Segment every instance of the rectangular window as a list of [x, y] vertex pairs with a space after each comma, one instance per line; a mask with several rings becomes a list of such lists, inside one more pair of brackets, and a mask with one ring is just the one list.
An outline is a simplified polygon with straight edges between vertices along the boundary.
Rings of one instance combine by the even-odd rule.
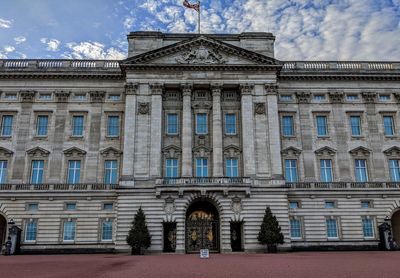
[[387, 136], [393, 136], [395, 132], [394, 123], [394, 121], [393, 116], [385, 116], [383, 117], [384, 129], [384, 134]]
[[47, 136], [48, 128], [48, 116], [46, 115], [40, 115], [37, 117], [37, 121], [36, 134], [38, 136]]
[[374, 228], [373, 219], [369, 218], [363, 218], [362, 220], [363, 232], [363, 236], [366, 238], [373, 238], [374, 236]]
[[72, 136], [78, 136], [76, 137], [83, 136], [84, 126], [84, 116], [80, 115], [76, 115], [78, 116], [73, 116], [72, 121]]
[[359, 116], [352, 116], [350, 117], [351, 135], [354, 136], [361, 136], [361, 117]]
[[27, 206], [27, 210], [30, 211], [38, 211], [38, 203], [29, 203]]
[[43, 94], [39, 94], [39, 100], [50, 100], [52, 99], [52, 95], [49, 93], [41, 93]]
[[106, 221], [103, 221], [102, 224], [102, 240], [105, 241], [110, 241], [112, 240], [113, 222], [110, 220]]
[[65, 210], [69, 211], [73, 211], [76, 210], [76, 203], [66, 203], [65, 208]]
[[299, 202], [295, 201], [290, 201], [289, 204], [289, 208], [291, 209], [295, 209], [299, 208]]
[[166, 159], [166, 177], [169, 178], [177, 178], [178, 176], [178, 159]]
[[296, 182], [298, 181], [297, 166], [297, 160], [293, 159], [286, 159], [285, 162], [285, 178], [287, 182]]
[[117, 160], [106, 160], [104, 164], [104, 183], [107, 184], [117, 184], [118, 182], [118, 164]]
[[109, 210], [109, 211], [113, 210], [113, 203], [104, 203], [103, 206], [103, 210]]
[[76, 222], [74, 221], [68, 221], [64, 222], [63, 236], [63, 240], [66, 241], [73, 241], [75, 240], [75, 236]]
[[81, 161], [79, 160], [72, 160], [68, 161], [68, 177], [67, 182], [70, 184], [76, 184], [80, 182], [81, 163]]
[[321, 159], [320, 162], [320, 178], [321, 182], [331, 182], [333, 181], [332, 168], [332, 160], [328, 159]]
[[328, 238], [337, 239], [338, 237], [338, 229], [337, 220], [335, 219], [326, 219], [327, 235]]
[[297, 219], [290, 219], [290, 235], [292, 239], [300, 239], [302, 236], [301, 225], [301, 221]]
[[226, 176], [229, 177], [238, 177], [239, 173], [238, 172], [238, 159], [234, 158], [229, 158], [227, 159], [226, 160]]
[[400, 182], [400, 160], [392, 159], [388, 161], [390, 162], [389, 163], [390, 175], [391, 181], [396, 182]]
[[0, 184], [3, 184], [7, 182], [8, 163], [8, 161], [4, 160], [0, 160]]
[[364, 201], [361, 201], [361, 208], [365, 209], [373, 207], [372, 206], [372, 201], [368, 200]]
[[346, 94], [346, 99], [349, 101], [354, 101], [359, 99], [358, 95], [356, 94], [348, 94], [347, 96]]
[[236, 114], [225, 114], [225, 133], [229, 135], [233, 135], [236, 134]]
[[281, 101], [292, 101], [293, 97], [292, 99], [292, 95], [281, 95], [280, 98]]
[[87, 99], [86, 94], [81, 94], [77, 93], [73, 95], [73, 100], [85, 100]]
[[120, 100], [121, 98], [122, 97], [118, 94], [110, 94], [109, 96], [108, 94], [108, 99], [114, 101]]
[[200, 114], [196, 114], [196, 134], [207, 134], [208, 132], [207, 115], [208, 114], [202, 113], [198, 113]]
[[314, 100], [319, 101], [324, 101], [326, 99], [325, 95], [321, 94], [318, 94], [314, 95]]
[[391, 97], [389, 94], [382, 94], [380, 95], [379, 96], [379, 100], [382, 101], [390, 101]]
[[118, 137], [119, 135], [119, 129], [120, 131], [119, 122], [119, 116], [108, 116], [107, 134], [108, 136], [113, 137]]
[[328, 129], [327, 116], [316, 116], [317, 134], [319, 136], [327, 136], [328, 134]]
[[333, 209], [337, 206], [335, 206], [335, 202], [333, 201], [326, 201], [325, 204], [325, 208], [329, 209]]
[[178, 114], [168, 114], [167, 117], [167, 134], [171, 135], [175, 135], [178, 134]]
[[282, 116], [281, 125], [282, 135], [285, 136], [294, 136], [294, 125], [293, 116]]
[[39, 184], [43, 183], [44, 167], [44, 160], [33, 160], [31, 166], [31, 183], [34, 184]]
[[208, 159], [206, 158], [197, 158], [196, 161], [196, 177], [208, 177]]
[[37, 233], [37, 222], [35, 221], [30, 221], [26, 223], [25, 232], [25, 241], [36, 241]]
[[363, 159], [356, 159], [355, 162], [355, 174], [356, 182], [368, 182], [367, 161]]
[[4, 97], [6, 100], [17, 100], [17, 94], [11, 93], [6, 93]]
[[13, 118], [13, 116], [11, 115], [5, 115], [2, 117], [1, 130], [1, 136], [12, 136]]

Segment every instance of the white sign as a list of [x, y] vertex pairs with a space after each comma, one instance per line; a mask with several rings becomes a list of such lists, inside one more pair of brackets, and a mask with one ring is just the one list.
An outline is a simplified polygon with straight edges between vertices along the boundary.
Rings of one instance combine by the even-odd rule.
[[209, 258], [209, 249], [200, 249], [200, 258], [204, 259], [205, 258]]

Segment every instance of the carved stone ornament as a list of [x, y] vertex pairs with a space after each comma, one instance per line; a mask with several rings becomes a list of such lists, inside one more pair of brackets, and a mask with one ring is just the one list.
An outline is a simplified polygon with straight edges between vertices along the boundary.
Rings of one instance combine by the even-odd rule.
[[0, 157], [11, 157], [13, 155], [13, 151], [7, 149], [2, 147], [0, 147]]
[[287, 157], [291, 156], [293, 157], [297, 157], [301, 154], [301, 150], [294, 147], [289, 147], [281, 151], [282, 156]]
[[376, 98], [377, 94], [374, 92], [363, 92], [362, 95], [363, 98], [366, 103], [372, 103], [376, 102]]
[[68, 102], [68, 97], [69, 99], [70, 92], [66, 91], [55, 91], [55, 95], [57, 100], [57, 102]]
[[51, 152], [40, 147], [35, 147], [27, 151], [27, 154], [31, 157], [48, 157], [50, 153]]
[[175, 203], [173, 198], [171, 197], [169, 197], [165, 199], [164, 209], [165, 213], [170, 215], [174, 213], [175, 211]]
[[197, 147], [193, 149], [193, 153], [195, 157], [206, 157], [210, 156], [210, 150], [208, 148], [201, 146], [199, 147]]
[[167, 158], [177, 158], [179, 157], [181, 153], [181, 149], [179, 147], [172, 145], [165, 147], [162, 151], [166, 159]]
[[331, 103], [343, 103], [344, 97], [344, 92], [334, 91], [332, 91], [328, 93]]
[[144, 115], [149, 114], [150, 110], [150, 104], [147, 102], [139, 102], [138, 107], [138, 113]]
[[244, 95], [251, 95], [253, 91], [254, 87], [254, 84], [251, 84], [247, 83], [245, 84], [241, 84], [240, 86], [241, 94]]
[[310, 103], [311, 93], [309, 92], [296, 92], [296, 95], [298, 103], [306, 103], [304, 104]]
[[162, 84], [158, 83], [154, 83], [149, 85], [151, 90], [152, 95], [162, 95], [164, 86]]
[[255, 114], [262, 115], [266, 113], [265, 104], [266, 103], [255, 103], [255, 109], [254, 107]]
[[371, 152], [372, 151], [362, 146], [361, 146], [359, 147], [358, 147], [354, 149], [349, 151], [349, 152], [352, 156], [361, 157], [365, 157], [370, 155]]
[[101, 151], [100, 150], [100, 154], [104, 157], [120, 157], [122, 153], [121, 151], [117, 149], [112, 147], [109, 147], [105, 149]]
[[130, 82], [125, 85], [125, 94], [128, 95], [133, 95], [137, 93], [138, 85], [139, 84], [135, 83]]
[[400, 92], [395, 92], [394, 95], [397, 101], [397, 103], [400, 103]]
[[232, 145], [230, 145], [225, 148], [224, 149], [224, 155], [227, 157], [239, 157], [241, 152], [240, 148], [239, 147]]
[[21, 98], [22, 102], [33, 102], [36, 92], [37, 91], [30, 90], [28, 91], [20, 91]]
[[265, 84], [265, 91], [267, 95], [277, 95], [278, 93], [278, 85], [275, 83], [267, 83], [269, 84]]
[[336, 152], [337, 151], [329, 147], [325, 146], [326, 147], [323, 147], [315, 151], [315, 154], [318, 156], [334, 156]]
[[235, 214], [239, 214], [242, 210], [242, 205], [241, 200], [240, 198], [236, 196], [237, 197], [232, 198], [232, 201], [231, 206], [232, 210]]
[[181, 84], [181, 87], [183, 96], [191, 96], [192, 91], [193, 89], [193, 85], [189, 83], [184, 83], [186, 84]]
[[176, 61], [181, 64], [223, 64], [226, 62], [222, 55], [217, 51], [218, 50], [208, 48], [202, 45], [196, 47], [192, 47], [189, 51], [184, 52], [181, 56], [182, 57], [177, 58]]
[[392, 147], [384, 151], [384, 153], [386, 156], [393, 157], [400, 157], [400, 148], [395, 146]]
[[100, 103], [104, 101], [105, 96], [105, 92], [103, 91], [92, 91], [90, 92], [89, 92], [91, 100], [91, 102]]
[[72, 148], [67, 149], [63, 151], [64, 155], [68, 157], [82, 157], [86, 155], [86, 151], [83, 150], [76, 147], [72, 147]]

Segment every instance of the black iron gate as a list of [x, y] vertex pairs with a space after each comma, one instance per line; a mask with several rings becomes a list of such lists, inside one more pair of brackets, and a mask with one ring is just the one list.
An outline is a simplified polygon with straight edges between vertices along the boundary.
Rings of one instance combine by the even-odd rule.
[[219, 252], [219, 220], [210, 220], [200, 219], [198, 220], [187, 220], [186, 225], [186, 253], [197, 253], [201, 249], [208, 249], [212, 252]]

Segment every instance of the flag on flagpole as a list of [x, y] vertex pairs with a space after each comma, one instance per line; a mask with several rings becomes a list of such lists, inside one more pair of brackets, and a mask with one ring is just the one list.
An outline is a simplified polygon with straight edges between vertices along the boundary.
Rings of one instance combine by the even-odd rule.
[[197, 11], [198, 12], [200, 12], [200, 7], [199, 2], [195, 4], [191, 4], [188, 0], [184, 0], [183, 5], [187, 8], [193, 9]]

